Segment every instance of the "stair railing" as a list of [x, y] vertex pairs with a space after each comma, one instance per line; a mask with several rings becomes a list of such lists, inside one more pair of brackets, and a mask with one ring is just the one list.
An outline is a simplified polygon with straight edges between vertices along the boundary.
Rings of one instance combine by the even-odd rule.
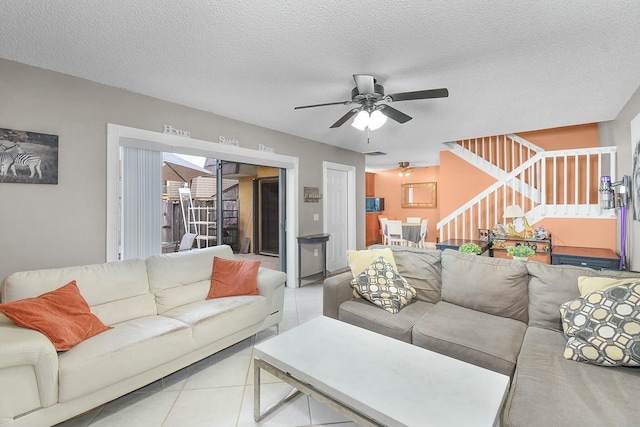
[[599, 176], [609, 175], [615, 178], [615, 147], [594, 147], [590, 148], [539, 152], [534, 155], [502, 177], [489, 187], [437, 223], [440, 240], [459, 239], [474, 240], [478, 238], [478, 229], [492, 229], [496, 224], [504, 222], [503, 217], [506, 206], [519, 204], [526, 213], [529, 224], [533, 224], [546, 216], [554, 217], [611, 218], [611, 213], [602, 211], [599, 207]]

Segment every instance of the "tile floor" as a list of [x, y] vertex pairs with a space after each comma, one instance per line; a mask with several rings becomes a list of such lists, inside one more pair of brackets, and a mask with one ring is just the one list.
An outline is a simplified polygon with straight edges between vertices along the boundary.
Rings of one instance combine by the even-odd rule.
[[[113, 426], [142, 427], [291, 426], [325, 426], [352, 427], [356, 425], [330, 409], [303, 395], [284, 406], [259, 423], [253, 421], [253, 376], [252, 353], [254, 344], [274, 336], [276, 332], [275, 327], [269, 329], [136, 391], [56, 426], [58, 427], [100, 427]], [[286, 288], [283, 319], [280, 325], [280, 333], [322, 314], [322, 284], [304, 284], [298, 288]], [[269, 374], [262, 372], [262, 393], [263, 407], [274, 404], [289, 391], [290, 387]]]

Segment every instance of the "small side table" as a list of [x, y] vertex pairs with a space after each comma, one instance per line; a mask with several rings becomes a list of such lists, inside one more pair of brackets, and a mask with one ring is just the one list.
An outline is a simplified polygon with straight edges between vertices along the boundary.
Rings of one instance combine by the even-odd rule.
[[569, 265], [584, 266], [599, 270], [604, 269], [619, 270], [620, 258], [615, 252], [609, 249], [564, 246], [553, 246], [551, 254], [552, 265]]
[[315, 235], [297, 236], [298, 248], [298, 285], [300, 288], [302, 279], [301, 274], [302, 265], [301, 260], [301, 246], [304, 244], [313, 244], [322, 243], [322, 253], [323, 265], [322, 274], [323, 280], [327, 277], [326, 258], [326, 242], [329, 240], [330, 234], [313, 234]]

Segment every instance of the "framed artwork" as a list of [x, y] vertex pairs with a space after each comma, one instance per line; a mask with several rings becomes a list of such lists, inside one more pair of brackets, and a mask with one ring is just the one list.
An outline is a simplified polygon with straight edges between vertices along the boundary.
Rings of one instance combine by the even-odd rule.
[[58, 136], [19, 130], [0, 128], [0, 183], [54, 184], [58, 184]]
[[437, 208], [437, 182], [422, 182], [420, 183], [405, 183], [401, 184], [401, 208]]
[[631, 121], [631, 149], [633, 162], [632, 169], [632, 175], [631, 194], [633, 206], [634, 219], [640, 222], [640, 113]]

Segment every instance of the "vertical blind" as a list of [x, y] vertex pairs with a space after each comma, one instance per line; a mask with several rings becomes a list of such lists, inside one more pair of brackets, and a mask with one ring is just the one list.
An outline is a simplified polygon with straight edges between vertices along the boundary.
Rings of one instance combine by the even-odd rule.
[[122, 248], [121, 259], [144, 259], [152, 255], [160, 254], [162, 250], [161, 234], [162, 226], [162, 152], [122, 146], [121, 150], [122, 160]]

